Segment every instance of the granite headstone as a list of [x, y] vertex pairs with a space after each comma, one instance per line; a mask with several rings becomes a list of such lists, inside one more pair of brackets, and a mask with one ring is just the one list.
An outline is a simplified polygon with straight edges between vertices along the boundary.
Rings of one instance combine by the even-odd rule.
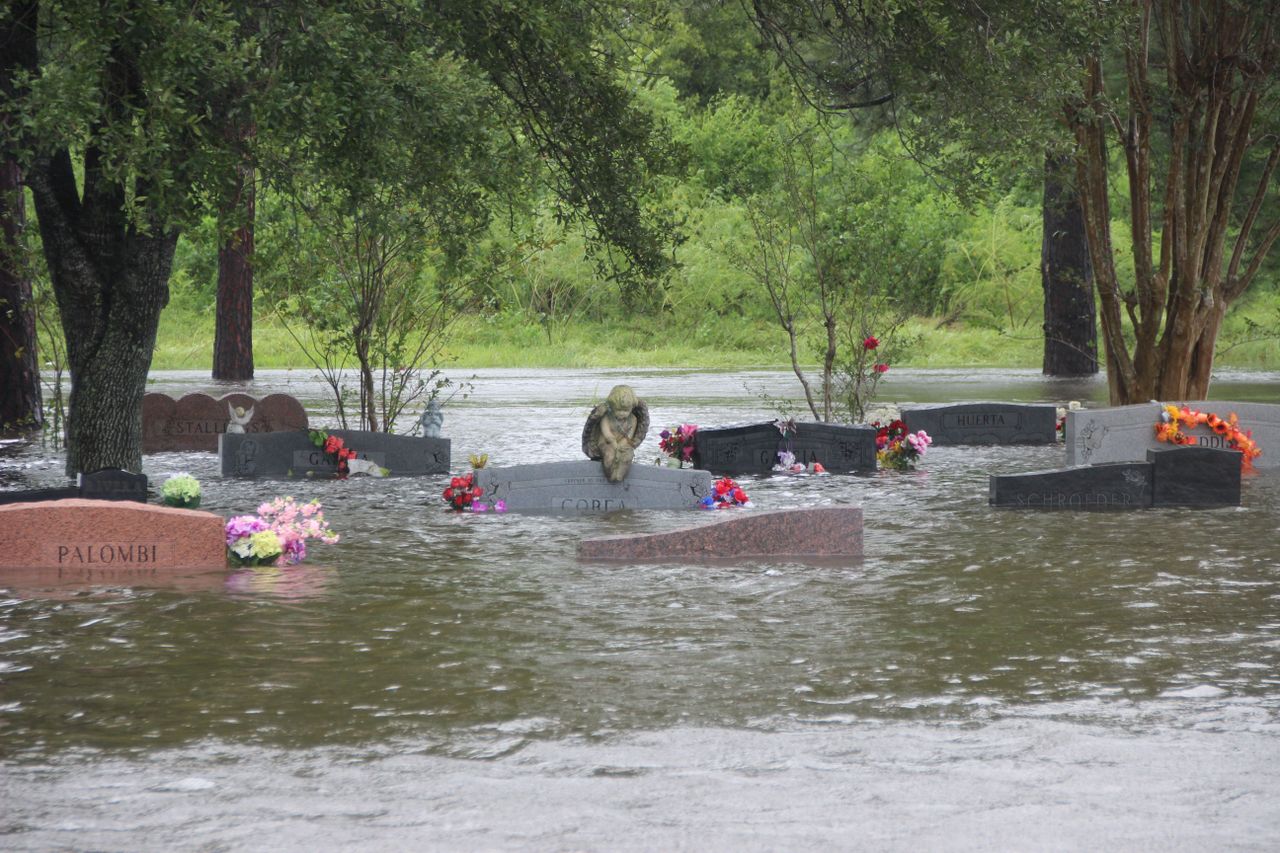
[[225, 519], [212, 513], [116, 500], [107, 501], [73, 498], [47, 502], [0, 505], [0, 578], [5, 568], [26, 569], [50, 569], [59, 580], [82, 579], [87, 582], [127, 582], [131, 578], [153, 577], [159, 572], [173, 569], [226, 567]]
[[253, 414], [245, 427], [246, 434], [305, 430], [308, 425], [307, 413], [298, 400], [286, 394], [271, 394], [259, 399], [240, 393], [230, 393], [217, 400], [203, 393], [187, 394], [177, 401], [165, 394], [147, 393], [143, 401], [143, 453], [173, 451], [217, 451], [218, 437], [226, 432], [235, 406]]
[[818, 462], [830, 473], [870, 472], [876, 469], [876, 430], [870, 427], [814, 422], [796, 422], [786, 427], [786, 434], [773, 421], [716, 427], [700, 427], [695, 436], [692, 460], [695, 467], [716, 473], [729, 475], [770, 473], [779, 462], [779, 454], [784, 451], [794, 454], [795, 462], [807, 466]]
[[1153, 465], [1153, 507], [1187, 506], [1195, 507], [1238, 506], [1241, 501], [1242, 468], [1240, 451], [1194, 446], [1183, 446], [1147, 451], [1147, 461]]
[[974, 445], [1021, 445], [1052, 444], [1057, 442], [1057, 410], [1053, 405], [991, 402], [967, 403], [906, 407], [901, 410], [901, 416], [909, 433], [924, 430], [937, 446]]
[[712, 490], [712, 475], [706, 471], [633, 464], [622, 482], [609, 483], [599, 462], [584, 460], [483, 468], [475, 471], [475, 482], [484, 490], [483, 501], [490, 503], [502, 500], [507, 511], [556, 512], [602, 512], [620, 510], [697, 508]]
[[[1156, 439], [1155, 428], [1160, 419], [1162, 403], [1151, 402], [1126, 406], [1068, 411], [1066, 416], [1065, 435], [1068, 465], [1075, 465], [1122, 461], [1145, 460], [1147, 451], [1169, 447]], [[1241, 428], [1248, 431], [1263, 453], [1253, 460], [1253, 467], [1259, 470], [1280, 468], [1280, 405], [1274, 404], [1212, 400], [1185, 404], [1201, 411], [1213, 412], [1224, 418], [1235, 412]], [[1187, 433], [1196, 440], [1198, 446], [1227, 450], [1225, 438], [1201, 426]]]
[[863, 519], [861, 507], [812, 507], [762, 512], [732, 509], [714, 511], [715, 519], [699, 526], [658, 533], [590, 539], [580, 542], [577, 549], [579, 560], [638, 562], [672, 560], [688, 561], [751, 558], [819, 559], [825, 561], [834, 558], [861, 558], [863, 551]]
[[[332, 477], [338, 472], [334, 461], [313, 443], [307, 431], [240, 434], [222, 434], [219, 438], [219, 452], [222, 476], [238, 478], [271, 478]], [[346, 447], [356, 452], [357, 458], [368, 460], [389, 471], [391, 476], [418, 476], [447, 473], [449, 469], [451, 440], [447, 438], [416, 437], [376, 432], [338, 429], [327, 432], [343, 439]]]
[[991, 506], [1030, 509], [1065, 509], [1110, 510], [1150, 507], [1152, 503], [1152, 465], [1145, 462], [1128, 462], [1004, 475], [991, 475], [989, 479], [989, 502]]
[[75, 498], [106, 500], [126, 500], [146, 503], [148, 499], [148, 480], [146, 475], [133, 473], [119, 469], [102, 469], [96, 472], [78, 475], [76, 485], [64, 487], [33, 490], [0, 492], [0, 505], [16, 503], [30, 503]]

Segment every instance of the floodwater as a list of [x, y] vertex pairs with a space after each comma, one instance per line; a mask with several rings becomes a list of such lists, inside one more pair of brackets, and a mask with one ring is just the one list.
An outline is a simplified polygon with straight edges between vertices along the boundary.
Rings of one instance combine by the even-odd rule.
[[[861, 504], [866, 515], [865, 560], [841, 567], [790, 563], [602, 565], [576, 561], [580, 538], [668, 529], [709, 519], [699, 511], [592, 516], [449, 514], [439, 497], [445, 478], [297, 482], [221, 481], [214, 454], [160, 454], [145, 458], [153, 485], [182, 470], [203, 481], [206, 510], [237, 515], [280, 493], [320, 499], [343, 542], [313, 548], [309, 562], [288, 569], [227, 571], [157, 586], [41, 591], [0, 584], [0, 850], [1134, 850], [1273, 850], [1280, 822], [1280, 473], [1247, 477], [1240, 508], [1078, 514], [998, 511], [987, 507], [987, 475], [1061, 466], [1062, 448], [932, 448], [919, 471], [861, 476], [740, 478], [758, 508]], [[489, 453], [493, 465], [576, 459], [585, 412], [617, 382], [628, 381], [651, 405], [654, 427], [637, 458], [656, 457], [656, 431], [678, 421], [713, 425], [776, 417], [775, 402], [799, 391], [786, 373], [492, 370], [477, 373], [472, 393], [445, 408], [457, 472], [471, 453]], [[889, 401], [1103, 401], [1104, 384], [1047, 381], [1032, 372], [902, 371], [882, 387]], [[56, 482], [63, 462], [36, 446], [0, 455], [0, 488]], [[249, 391], [295, 394], [321, 424], [333, 406], [306, 372], [268, 372]], [[1280, 374], [1223, 375], [1213, 389], [1216, 398], [1280, 403]], [[156, 375], [155, 390], [225, 392], [200, 373]]]

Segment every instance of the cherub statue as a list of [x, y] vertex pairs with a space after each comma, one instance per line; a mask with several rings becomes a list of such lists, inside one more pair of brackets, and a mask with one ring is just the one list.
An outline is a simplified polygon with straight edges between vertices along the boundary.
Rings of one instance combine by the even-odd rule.
[[441, 405], [437, 400], [431, 399], [420, 416], [420, 423], [424, 437], [440, 437], [444, 417]]
[[588, 458], [601, 461], [606, 479], [613, 483], [621, 482], [626, 476], [633, 459], [635, 450], [647, 435], [650, 419], [647, 405], [637, 397], [633, 389], [625, 385], [618, 385], [612, 389], [605, 401], [594, 407], [585, 424], [582, 437], [582, 449]]
[[226, 433], [235, 433], [242, 434], [247, 432], [246, 428], [253, 416], [254, 409], [250, 408], [247, 412], [243, 407], [238, 406], [234, 407], [228, 402], [229, 422], [226, 429]]

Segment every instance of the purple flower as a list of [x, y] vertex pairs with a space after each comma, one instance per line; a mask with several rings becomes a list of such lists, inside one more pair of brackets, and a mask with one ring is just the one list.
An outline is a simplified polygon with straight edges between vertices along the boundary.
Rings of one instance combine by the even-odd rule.
[[251, 515], [234, 516], [227, 521], [225, 530], [226, 534], [226, 540], [228, 547], [232, 546], [235, 542], [242, 538], [267, 529], [269, 524], [257, 516]]
[[506, 511], [506, 506], [505, 501], [500, 499], [495, 502], [493, 507], [495, 512], [501, 513]]

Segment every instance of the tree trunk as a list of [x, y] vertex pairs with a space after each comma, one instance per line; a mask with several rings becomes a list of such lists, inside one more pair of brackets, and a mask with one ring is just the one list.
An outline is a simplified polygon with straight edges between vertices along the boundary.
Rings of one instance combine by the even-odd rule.
[[1043, 373], [1050, 376], [1074, 376], [1091, 375], [1098, 372], [1096, 318], [1093, 295], [1093, 276], [1084, 221], [1079, 196], [1068, 177], [1072, 162], [1071, 156], [1050, 156], [1046, 157], [1044, 179], [1042, 258], [1041, 269], [1044, 294], [1044, 340]]
[[239, 171], [237, 200], [243, 224], [236, 229], [219, 251], [219, 269], [216, 302], [216, 323], [212, 377], [219, 380], [248, 381], [253, 379], [254, 369], [252, 342], [253, 320], [253, 273], [251, 262], [254, 246], [255, 191], [253, 169], [243, 166]]
[[43, 423], [42, 397], [37, 358], [37, 342], [31, 284], [26, 272], [19, 235], [25, 225], [25, 204], [20, 170], [15, 161], [0, 161], [0, 434], [24, 433], [39, 429]]
[[141, 472], [142, 404], [161, 311], [168, 299], [168, 281], [178, 234], [158, 229], [144, 234], [128, 222], [121, 189], [88, 166], [83, 203], [79, 198], [69, 155], [64, 151], [54, 156], [38, 158], [27, 176], [40, 222], [45, 254], [66, 340], [70, 378], [66, 471], [69, 476], [108, 467]]

